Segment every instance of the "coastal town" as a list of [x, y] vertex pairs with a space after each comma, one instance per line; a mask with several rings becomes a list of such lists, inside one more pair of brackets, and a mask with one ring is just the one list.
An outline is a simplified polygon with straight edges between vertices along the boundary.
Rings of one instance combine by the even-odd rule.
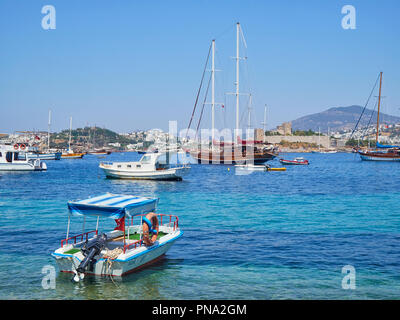
[[[265, 131], [261, 128], [253, 129], [254, 140], [277, 147], [280, 152], [311, 152], [326, 151], [351, 152], [356, 148], [371, 147], [375, 142], [376, 127], [372, 126], [353, 131], [353, 129], [345, 129], [340, 131], [324, 132], [316, 132], [312, 130], [293, 130], [291, 122], [285, 122], [274, 129]], [[94, 126], [71, 130], [71, 144], [76, 152], [86, 152], [90, 150], [106, 150], [110, 152], [135, 151], [153, 151], [165, 145], [167, 141], [175, 141], [179, 148], [194, 144], [192, 140], [174, 136], [160, 129], [138, 130], [126, 133], [119, 133], [103, 128]], [[13, 133], [0, 133], [0, 144], [24, 144], [38, 147], [39, 151], [48, 148], [59, 150], [64, 150], [68, 148], [69, 139], [68, 130], [64, 130], [60, 132], [32, 131], [17, 131]], [[393, 124], [382, 124], [379, 128], [381, 141], [387, 144], [400, 144], [400, 123]]]

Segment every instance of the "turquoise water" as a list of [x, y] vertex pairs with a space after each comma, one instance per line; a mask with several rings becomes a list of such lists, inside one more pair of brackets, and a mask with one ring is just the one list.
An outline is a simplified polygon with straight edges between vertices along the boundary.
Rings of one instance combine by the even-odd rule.
[[[190, 174], [181, 182], [124, 181], [106, 179], [97, 166], [102, 159], [88, 155], [82, 159], [47, 161], [48, 171], [27, 173], [0, 173], [0, 299], [397, 299], [400, 291], [400, 163], [361, 162], [356, 154], [333, 154], [306, 154], [310, 166], [288, 166], [286, 172], [256, 172], [249, 175], [235, 175], [233, 167], [223, 166], [193, 165]], [[47, 265], [57, 266], [50, 254], [65, 236], [67, 220], [66, 201], [86, 197], [105, 192], [133, 194], [160, 197], [158, 212], [177, 214], [185, 233], [168, 252], [165, 258], [157, 264], [113, 282], [107, 277], [88, 277], [80, 284], [70, 282], [71, 275], [57, 273], [56, 289], [42, 289], [42, 268]], [[356, 290], [342, 290], [342, 268], [347, 264], [356, 268]], [[107, 161], [138, 159], [136, 153], [107, 155]], [[81, 233], [81, 220], [77, 217], [72, 225], [72, 232]], [[105, 221], [99, 226], [106, 230], [113, 227], [113, 221]], [[298, 154], [286, 154], [286, 158], [294, 158]], [[89, 224], [94, 227], [96, 222], [90, 219]], [[271, 164], [280, 166], [275, 159]]]

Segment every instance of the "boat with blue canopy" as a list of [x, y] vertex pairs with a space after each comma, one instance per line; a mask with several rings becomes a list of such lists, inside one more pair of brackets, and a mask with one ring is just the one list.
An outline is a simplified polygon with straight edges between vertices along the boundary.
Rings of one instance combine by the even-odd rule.
[[[61, 272], [73, 273], [75, 282], [82, 280], [85, 274], [117, 276], [123, 276], [158, 260], [163, 256], [177, 239], [183, 234], [178, 225], [178, 217], [174, 215], [155, 213], [159, 198], [150, 198], [138, 196], [106, 193], [101, 195], [82, 200], [68, 202], [68, 222], [66, 238], [61, 240], [61, 246], [52, 253], [58, 265]], [[83, 217], [83, 230], [81, 234], [70, 236], [71, 217]], [[106, 232], [99, 232], [100, 217], [115, 220], [116, 225], [113, 230]], [[96, 221], [96, 229], [85, 231], [86, 220], [94, 217]]]

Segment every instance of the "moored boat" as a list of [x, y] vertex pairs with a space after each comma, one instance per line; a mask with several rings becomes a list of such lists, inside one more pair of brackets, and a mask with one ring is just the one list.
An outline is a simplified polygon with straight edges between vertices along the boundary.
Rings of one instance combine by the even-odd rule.
[[[86, 274], [117, 276], [123, 276], [150, 264], [163, 257], [168, 250], [177, 239], [181, 237], [183, 233], [180, 229], [178, 223], [178, 217], [174, 215], [155, 213], [158, 199], [127, 195], [118, 195], [109, 193], [83, 200], [68, 202], [69, 213], [68, 218], [67, 235], [65, 239], [61, 240], [61, 246], [52, 253], [61, 271], [75, 274], [74, 281], [81, 281]], [[71, 216], [79, 216], [84, 217], [84, 224], [87, 216], [97, 217], [96, 228], [73, 236], [69, 236], [70, 220]], [[115, 229], [104, 233], [99, 232], [100, 217], [114, 219], [117, 225]]]
[[358, 150], [361, 160], [368, 161], [400, 161], [400, 146], [385, 145], [379, 144], [379, 127], [381, 96], [382, 84], [383, 72], [380, 72], [379, 76], [380, 80], [378, 100], [377, 120], [376, 129], [376, 149]]
[[268, 171], [266, 170], [270, 167], [268, 165], [264, 165], [246, 164], [243, 164], [239, 165], [235, 165], [235, 170], [244, 171]]
[[107, 155], [111, 154], [111, 151], [103, 149], [98, 149], [100, 150], [91, 150], [86, 153], [89, 155]]
[[26, 156], [26, 155], [20, 157], [20, 153], [25, 153], [26, 146], [23, 144], [15, 144], [14, 146], [8, 145], [0, 145], [0, 171], [43, 171], [48, 169], [45, 163], [39, 159], [33, 159]]
[[280, 163], [287, 165], [309, 165], [309, 161], [305, 159], [302, 157], [296, 157], [294, 160], [280, 159]]
[[101, 162], [99, 166], [105, 173], [107, 177], [111, 178], [128, 179], [155, 180], [182, 180], [182, 177], [189, 172], [190, 168], [187, 164], [177, 165], [171, 165], [169, 162], [170, 153], [148, 153], [143, 155], [139, 162]]
[[69, 149], [62, 153], [61, 158], [64, 159], [71, 159], [84, 158], [82, 157], [86, 154], [84, 153], [80, 153], [74, 152], [70, 149]]
[[71, 148], [71, 140], [72, 122], [72, 117], [70, 117], [70, 127], [69, 134], [68, 149], [62, 152], [61, 158], [66, 159], [73, 159], [84, 158], [82, 157], [86, 154], [84, 153], [74, 152]]

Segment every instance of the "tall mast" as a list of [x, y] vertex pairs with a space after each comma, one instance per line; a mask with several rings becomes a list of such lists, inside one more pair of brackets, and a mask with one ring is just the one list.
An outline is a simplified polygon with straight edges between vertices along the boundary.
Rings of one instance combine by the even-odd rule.
[[250, 93], [249, 97], [249, 101], [248, 114], [248, 129], [252, 128], [251, 127], [251, 118], [252, 102], [252, 96]]
[[70, 117], [70, 125], [69, 140], [69, 146], [68, 150], [72, 149], [71, 148], [71, 137], [72, 123], [72, 117]]
[[266, 129], [266, 118], [267, 106], [265, 103], [264, 114], [264, 120], [261, 124], [263, 125], [264, 136], [265, 135]]
[[262, 122], [263, 128], [263, 142], [265, 142], [266, 130], [266, 116], [267, 110], [267, 106], [265, 103], [264, 112], [264, 121]]
[[47, 149], [49, 149], [50, 143], [50, 136], [51, 120], [51, 110], [49, 110], [48, 126], [48, 138]]
[[239, 132], [239, 58], [239, 36], [240, 28], [240, 24], [238, 21], [237, 25], [236, 40], [236, 84], [235, 82], [236, 88], [236, 134], [240, 133]]
[[381, 94], [382, 80], [383, 72], [380, 72], [380, 85], [379, 89], [378, 106], [377, 121], [376, 138], [376, 143], [378, 143], [379, 131], [379, 120], [380, 108]]
[[212, 110], [212, 150], [214, 147], [214, 141], [215, 117], [215, 40], [212, 40], [212, 67], [211, 71], [212, 85], [211, 96], [212, 102], [211, 100]]

